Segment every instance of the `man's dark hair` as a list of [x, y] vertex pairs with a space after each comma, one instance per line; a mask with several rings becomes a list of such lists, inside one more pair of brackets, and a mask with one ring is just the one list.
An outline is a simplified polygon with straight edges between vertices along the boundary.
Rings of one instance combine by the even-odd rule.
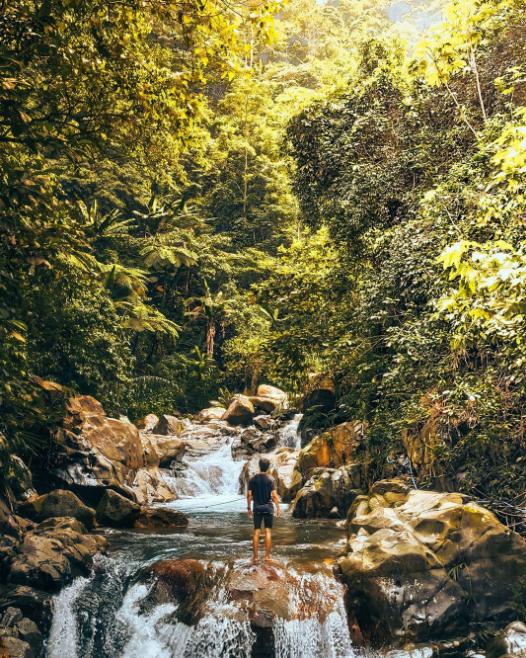
[[270, 466], [270, 463], [269, 459], [265, 458], [260, 458], [259, 461], [259, 465], [260, 471], [264, 473], [267, 472]]

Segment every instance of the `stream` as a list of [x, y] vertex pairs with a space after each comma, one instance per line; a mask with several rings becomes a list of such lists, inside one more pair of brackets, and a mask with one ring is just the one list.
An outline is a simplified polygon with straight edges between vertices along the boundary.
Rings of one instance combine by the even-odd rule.
[[[274, 620], [271, 630], [272, 639], [263, 646], [246, 612], [232, 601], [224, 585], [224, 574], [250, 573], [255, 568], [250, 565], [252, 525], [246, 513], [246, 504], [239, 491], [239, 479], [245, 460], [234, 461], [231, 448], [236, 436], [220, 436], [210, 452], [197, 449], [186, 458], [183, 471], [172, 480], [180, 498], [169, 506], [185, 511], [191, 519], [188, 528], [166, 531], [106, 530], [110, 550], [97, 558], [93, 574], [86, 578], [78, 578], [55, 598], [53, 623], [48, 644], [47, 658], [253, 658], [351, 658], [358, 654], [351, 643], [344, 603], [344, 589], [333, 577], [330, 564], [342, 550], [345, 532], [330, 521], [292, 519], [285, 505], [283, 517], [276, 519], [273, 535], [273, 557], [279, 570], [294, 586], [286, 602], [287, 612]], [[161, 560], [187, 558], [201, 561], [211, 573], [217, 570], [218, 577], [207, 598], [205, 613], [195, 625], [188, 625], [177, 619], [178, 601], [151, 601], [152, 580], [144, 576], [150, 566]], [[278, 447], [293, 447], [298, 418], [279, 429]]]

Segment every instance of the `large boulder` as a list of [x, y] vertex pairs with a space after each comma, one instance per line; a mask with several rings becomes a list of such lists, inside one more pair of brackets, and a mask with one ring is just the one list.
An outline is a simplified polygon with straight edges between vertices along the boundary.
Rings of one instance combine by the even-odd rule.
[[147, 414], [146, 416], [138, 420], [135, 424], [137, 428], [146, 432], [153, 432], [154, 429], [159, 422], [159, 417], [154, 414]]
[[232, 453], [234, 458], [238, 459], [242, 457], [249, 457], [255, 454], [267, 453], [275, 449], [277, 444], [277, 438], [274, 434], [264, 433], [254, 428], [247, 428], [240, 434], [239, 438], [232, 446]]
[[142, 468], [137, 471], [132, 482], [132, 486], [137, 502], [143, 505], [149, 505], [153, 503], [158, 503], [169, 502], [177, 498], [177, 495], [169, 483], [165, 474], [159, 467], [151, 466], [146, 468]]
[[224, 416], [226, 412], [226, 408], [219, 406], [214, 407], [210, 407], [202, 410], [195, 416], [195, 421], [206, 423], [206, 422], [215, 421], [221, 420]]
[[28, 657], [35, 658], [42, 653], [44, 641], [43, 635], [35, 622], [25, 616], [19, 608], [8, 607], [1, 618], [0, 623], [0, 649], [3, 649], [10, 658]]
[[185, 431], [185, 424], [183, 420], [175, 416], [165, 414], [161, 416], [158, 422], [152, 431], [156, 434], [170, 436], [179, 436]]
[[357, 611], [361, 627], [375, 632], [377, 641], [420, 642], [437, 639], [445, 639], [465, 634], [468, 628], [485, 628], [513, 619], [515, 612], [514, 599], [524, 595], [526, 571], [526, 541], [499, 522], [491, 512], [476, 504], [466, 502], [460, 494], [410, 490], [405, 482], [396, 480], [376, 484], [370, 495], [357, 498], [349, 510], [347, 555], [338, 564], [343, 578], [349, 587], [352, 604]]
[[176, 436], [167, 436], [150, 434], [143, 438], [144, 441], [148, 440], [156, 456], [156, 462], [152, 461], [150, 465], [168, 467], [174, 461], [181, 461], [186, 451], [187, 444], [184, 440]]
[[296, 467], [304, 483], [308, 481], [316, 469], [323, 468], [330, 468], [334, 469], [362, 459], [364, 450], [364, 436], [365, 428], [363, 422], [353, 421], [338, 425], [316, 437], [300, 451]]
[[93, 528], [95, 524], [95, 511], [83, 503], [73, 492], [65, 490], [56, 490], [46, 494], [33, 497], [18, 505], [17, 510], [22, 516], [26, 516], [35, 521], [41, 522], [49, 518], [58, 517], [68, 517], [76, 519], [89, 529]]
[[131, 484], [138, 469], [143, 467], [144, 463], [143, 447], [138, 429], [131, 423], [107, 417], [101, 404], [91, 396], [79, 396], [69, 400], [67, 404], [67, 414], [62, 427], [56, 432], [51, 471], [52, 476], [70, 486], [101, 488], [110, 487], [117, 488]]
[[363, 468], [360, 463], [354, 463], [335, 469], [321, 469], [314, 471], [312, 476], [296, 495], [292, 505], [292, 515], [297, 518], [345, 518], [347, 511], [365, 483]]
[[107, 490], [102, 497], [96, 510], [97, 520], [101, 525], [119, 528], [132, 527], [139, 516], [141, 511], [140, 505], [111, 490]]
[[254, 406], [248, 397], [243, 395], [236, 395], [229, 405], [222, 418], [230, 424], [236, 426], [242, 425], [247, 426], [251, 424], [253, 419], [256, 414]]
[[526, 657], [526, 625], [521, 622], [513, 622], [491, 640], [487, 647], [487, 658], [500, 658], [504, 656], [518, 656], [522, 658]]
[[279, 623], [312, 619], [324, 621], [337, 607], [342, 587], [327, 573], [310, 574], [279, 566], [255, 566], [239, 564], [227, 564], [221, 567], [213, 563], [205, 565], [195, 560], [162, 560], [148, 570], [157, 579], [150, 591], [150, 597], [157, 602], [178, 602], [177, 616], [181, 621], [193, 625], [205, 616], [217, 614], [216, 602], [219, 589], [222, 603], [220, 614], [236, 619], [247, 618], [256, 634]]
[[164, 507], [157, 507], [155, 508], [142, 508], [138, 517], [135, 521], [134, 527], [142, 529], [177, 528], [186, 527], [189, 521], [187, 516], [182, 512], [177, 510]]
[[22, 459], [16, 455], [11, 455], [7, 476], [7, 483], [13, 494], [16, 500], [22, 501], [35, 495], [36, 493], [33, 484], [31, 471], [29, 469]]
[[252, 396], [249, 398], [257, 411], [268, 414], [277, 412], [286, 408], [288, 401], [288, 397], [286, 393], [278, 388], [268, 385], [260, 385], [257, 390], [256, 395]]
[[54, 592], [70, 582], [78, 575], [86, 575], [91, 569], [93, 556], [105, 548], [106, 540], [99, 536], [86, 533], [86, 529], [78, 520], [65, 517], [49, 519], [41, 523], [25, 535], [16, 555], [12, 560], [9, 569], [8, 582]]

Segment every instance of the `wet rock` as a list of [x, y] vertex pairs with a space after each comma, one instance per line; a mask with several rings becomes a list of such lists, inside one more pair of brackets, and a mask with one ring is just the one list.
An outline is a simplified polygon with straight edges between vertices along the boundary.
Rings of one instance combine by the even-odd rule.
[[8, 579], [10, 583], [30, 586], [49, 591], [57, 591], [78, 575], [85, 575], [91, 568], [93, 556], [105, 547], [106, 541], [101, 537], [87, 533], [86, 529], [77, 519], [67, 518], [52, 518], [41, 523], [25, 535], [16, 555], [11, 562]]
[[7, 477], [7, 483], [17, 501], [22, 501], [37, 494], [33, 486], [32, 475], [29, 469], [22, 459], [15, 455], [10, 455], [10, 464]]
[[513, 598], [524, 594], [524, 580], [526, 576], [526, 542], [501, 524], [491, 512], [473, 503], [467, 503], [460, 494], [409, 490], [403, 481], [396, 480], [377, 484], [368, 497], [361, 496], [353, 503], [348, 516], [348, 554], [339, 563], [343, 579], [349, 586], [353, 605], [363, 630], [374, 631], [378, 640], [416, 642], [457, 637], [466, 633], [469, 624], [490, 626], [514, 618]]
[[288, 403], [288, 397], [286, 393], [279, 388], [268, 385], [260, 385], [258, 388], [255, 396], [251, 396], [250, 399], [256, 410], [258, 410], [268, 414], [278, 412], [286, 408]]
[[153, 430], [153, 434], [175, 436], [179, 436], [185, 429], [185, 425], [183, 420], [175, 416], [167, 415], [162, 415]]
[[36, 658], [35, 654], [28, 643], [15, 637], [8, 636], [6, 637], [0, 637], [0, 652], [5, 652], [2, 654], [8, 658]]
[[135, 424], [137, 428], [145, 432], [153, 432], [154, 429], [159, 422], [159, 417], [154, 414], [147, 414], [146, 416], [138, 420]]
[[[160, 466], [160, 456], [157, 450], [156, 443], [156, 437], [149, 432], [141, 431], [140, 433], [140, 437], [143, 453], [143, 463], [145, 467], [155, 466], [153, 467]], [[168, 440], [172, 440], [169, 437]]]
[[152, 466], [140, 469], [136, 472], [132, 482], [132, 486], [137, 502], [143, 505], [149, 505], [153, 503], [158, 503], [169, 502], [177, 498], [177, 496], [166, 479], [164, 473], [157, 467]]
[[22, 611], [19, 608], [9, 607], [5, 610], [0, 622], [0, 643], [4, 640], [4, 647], [6, 638], [12, 638], [20, 642], [11, 646], [12, 655], [25, 655], [23, 651], [27, 652], [27, 647], [22, 646], [24, 644], [28, 645], [32, 656], [41, 655], [44, 638], [36, 623], [23, 615]]
[[301, 476], [303, 483], [308, 481], [316, 468], [337, 468], [360, 460], [363, 454], [364, 424], [356, 420], [338, 425], [316, 437], [305, 447], [300, 451], [296, 467]]
[[275, 422], [270, 415], [261, 415], [255, 417], [253, 421], [257, 429], [264, 432], [270, 430], [275, 424]]
[[267, 453], [275, 449], [277, 444], [277, 439], [275, 435], [271, 434], [265, 434], [254, 428], [248, 428], [242, 432], [238, 440], [232, 445], [232, 453], [235, 459], [245, 456], [250, 456], [256, 454]]
[[288, 397], [287, 393], [280, 389], [274, 386], [263, 384], [258, 386], [256, 393], [257, 396], [262, 397], [278, 400], [282, 403], [286, 401]]
[[242, 425], [247, 426], [251, 424], [254, 417], [256, 415], [254, 406], [248, 397], [243, 395], [237, 395], [231, 402], [231, 403], [221, 419], [226, 421], [230, 424], [236, 426]]
[[281, 408], [281, 403], [279, 400], [275, 399], [257, 396], [250, 396], [249, 399], [252, 404], [257, 412], [269, 414], [275, 412]]
[[0, 589], [0, 610], [2, 614], [4, 613], [11, 607], [21, 610], [23, 616], [33, 620], [38, 626], [39, 630], [43, 633], [47, 633], [51, 625], [52, 615], [52, 595], [41, 590], [21, 585], [9, 585]]
[[487, 646], [487, 658], [500, 658], [503, 656], [515, 656], [526, 657], [526, 625], [521, 622], [513, 622], [495, 637]]
[[88, 488], [111, 487], [117, 489], [123, 486], [130, 486], [138, 469], [144, 466], [143, 448], [138, 429], [130, 423], [107, 417], [100, 403], [90, 396], [79, 396], [69, 400], [67, 404], [67, 414], [62, 428], [57, 431], [52, 459], [51, 475], [68, 485]]
[[205, 565], [195, 559], [178, 559], [174, 560], [164, 560], [154, 564], [149, 573], [155, 577], [156, 581], [150, 592], [151, 602], [156, 605], [168, 602], [178, 602], [178, 619], [184, 623], [192, 625], [198, 622], [202, 615], [206, 600], [210, 592], [210, 580]]
[[140, 505], [130, 500], [111, 490], [107, 490], [104, 494], [96, 510], [97, 520], [101, 525], [119, 528], [133, 527], [135, 522], [138, 518], [141, 510]]
[[183, 512], [172, 509], [157, 507], [159, 508], [142, 508], [137, 519], [135, 520], [134, 527], [141, 529], [170, 528], [177, 528], [186, 527], [189, 521], [187, 516]]
[[179, 604], [177, 617], [186, 623], [194, 624], [206, 614], [212, 612], [218, 596], [224, 605], [227, 601], [234, 619], [246, 614], [254, 630], [271, 629], [278, 619], [287, 621], [314, 618], [323, 621], [333, 609], [340, 594], [339, 586], [335, 581], [316, 578], [279, 566], [269, 566], [226, 565], [218, 568], [215, 564], [204, 565], [194, 560], [165, 560], [153, 566], [152, 571], [158, 582], [151, 591], [156, 603], [176, 600]]
[[196, 421], [204, 423], [217, 420], [221, 420], [224, 416], [227, 410], [224, 407], [218, 406], [216, 407], [211, 407], [201, 410], [195, 417]]
[[26, 516], [35, 521], [40, 522], [52, 517], [70, 517], [76, 519], [89, 529], [93, 528], [95, 524], [95, 511], [83, 503], [75, 494], [70, 491], [64, 490], [56, 490], [46, 494], [33, 497], [17, 506], [17, 510], [21, 515]]
[[168, 587], [173, 595], [178, 599], [189, 594], [198, 587], [205, 572], [205, 566], [200, 561], [193, 559], [176, 559], [172, 560], [165, 560], [155, 563], [151, 569], [156, 578]]
[[362, 464], [356, 463], [343, 466], [338, 469], [316, 469], [313, 475], [296, 495], [292, 505], [292, 515], [297, 518], [344, 518], [354, 499], [361, 493], [360, 488], [365, 485], [365, 477]]
[[21, 524], [21, 520], [15, 516], [4, 500], [0, 499], [0, 533], [10, 537], [19, 538], [23, 531]]
[[157, 458], [157, 463], [154, 465], [165, 467], [169, 466], [172, 461], [181, 461], [186, 451], [186, 444], [184, 440], [175, 436], [166, 436], [151, 434], [149, 438], [155, 451]]

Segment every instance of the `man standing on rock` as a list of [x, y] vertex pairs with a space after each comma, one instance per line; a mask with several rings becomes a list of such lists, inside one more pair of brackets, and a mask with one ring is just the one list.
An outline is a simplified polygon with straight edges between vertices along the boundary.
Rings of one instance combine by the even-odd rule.
[[248, 484], [247, 497], [248, 512], [249, 518], [253, 518], [254, 523], [253, 544], [253, 562], [257, 564], [258, 560], [260, 533], [263, 523], [265, 531], [264, 537], [265, 553], [265, 561], [270, 561], [271, 557], [272, 538], [271, 534], [273, 525], [274, 513], [274, 505], [276, 506], [277, 512], [277, 516], [281, 516], [280, 498], [277, 493], [274, 481], [267, 473], [270, 466], [270, 461], [266, 458], [259, 459], [259, 466], [260, 472], [250, 479]]

